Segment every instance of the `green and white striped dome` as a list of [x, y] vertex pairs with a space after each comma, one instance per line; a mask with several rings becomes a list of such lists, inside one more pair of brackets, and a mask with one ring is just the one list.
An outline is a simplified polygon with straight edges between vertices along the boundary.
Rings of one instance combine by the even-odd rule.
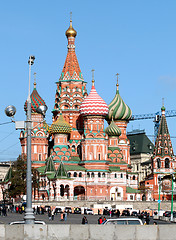
[[109, 113], [106, 118], [107, 122], [108, 121], [112, 120], [112, 118], [115, 120], [123, 120], [127, 121], [130, 120], [131, 116], [132, 116], [132, 112], [130, 108], [124, 102], [119, 93], [118, 84], [117, 82], [117, 89], [116, 94], [114, 98], [110, 104], [108, 105], [109, 109]]
[[105, 131], [108, 135], [109, 136], [120, 136], [121, 135], [121, 131], [119, 127], [115, 124], [113, 120], [112, 120], [110, 125], [105, 129]]

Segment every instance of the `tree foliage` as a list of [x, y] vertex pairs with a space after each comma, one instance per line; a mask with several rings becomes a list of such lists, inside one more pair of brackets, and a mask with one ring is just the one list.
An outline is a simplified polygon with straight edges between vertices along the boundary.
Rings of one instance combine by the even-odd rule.
[[[11, 183], [9, 188], [8, 191], [8, 196], [11, 198], [16, 198], [22, 195], [26, 195], [26, 181], [27, 163], [27, 159], [26, 155], [19, 155], [18, 159], [14, 163], [13, 167], [12, 168], [12, 176], [10, 180]], [[37, 169], [32, 168], [31, 170], [32, 172], [32, 186], [34, 195], [34, 199], [37, 194], [38, 194], [39, 182], [39, 174], [37, 170]]]
[[18, 196], [27, 194], [26, 193], [26, 156], [24, 155], [19, 155], [18, 159], [14, 163], [13, 167], [12, 168], [12, 173], [11, 184], [8, 190], [9, 197], [16, 198]]

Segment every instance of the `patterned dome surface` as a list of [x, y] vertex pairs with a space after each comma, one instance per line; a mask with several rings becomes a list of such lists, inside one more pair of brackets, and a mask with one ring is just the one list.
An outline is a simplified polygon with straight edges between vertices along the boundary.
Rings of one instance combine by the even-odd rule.
[[88, 95], [82, 103], [80, 107], [80, 113], [83, 115], [98, 115], [105, 116], [107, 115], [109, 110], [108, 107], [108, 106], [104, 100], [100, 97], [96, 91], [95, 87], [96, 86], [92, 85], [92, 88], [89, 95]]
[[[46, 107], [46, 104], [44, 100], [42, 99], [38, 93], [38, 92], [35, 87], [34, 87], [33, 91], [30, 97], [31, 97], [31, 111], [32, 113], [36, 113], [37, 112], [37, 108], [42, 105], [45, 105]], [[24, 106], [25, 111], [27, 112], [27, 99]]]
[[49, 131], [52, 134], [59, 133], [63, 133], [67, 134], [71, 133], [72, 129], [72, 128], [69, 123], [66, 122], [63, 117], [61, 113], [59, 117], [55, 122], [52, 123], [52, 124]]
[[116, 94], [115, 96], [111, 103], [109, 105], [109, 113], [107, 117], [105, 118], [108, 120], [112, 120], [112, 116], [114, 120], [128, 120], [130, 119], [132, 115], [132, 111], [131, 110], [128, 106], [128, 105], [125, 104], [119, 93], [118, 86], [117, 89]]
[[108, 135], [109, 136], [120, 136], [121, 135], [121, 131], [119, 127], [117, 126], [116, 125], [113, 120], [112, 122], [111, 120], [111, 124], [105, 129], [105, 131]]
[[48, 133], [50, 131], [50, 127], [46, 122], [45, 120], [43, 123], [43, 126], [46, 130]]

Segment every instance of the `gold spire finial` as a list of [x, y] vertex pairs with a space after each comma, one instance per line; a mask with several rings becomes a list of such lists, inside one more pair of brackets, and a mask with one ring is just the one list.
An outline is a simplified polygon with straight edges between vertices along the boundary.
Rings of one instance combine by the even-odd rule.
[[36, 88], [36, 72], [34, 72], [34, 88]]
[[70, 12], [70, 22], [72, 22], [72, 12]]
[[162, 106], [164, 106], [164, 98], [162, 98]]
[[95, 83], [94, 76], [94, 71], [96, 70], [92, 69], [92, 86], [94, 86], [94, 81]]
[[119, 86], [118, 82], [119, 78], [119, 73], [116, 74], [117, 78], [117, 82], [116, 87], [117, 85], [117, 89], [118, 91], [118, 86]]

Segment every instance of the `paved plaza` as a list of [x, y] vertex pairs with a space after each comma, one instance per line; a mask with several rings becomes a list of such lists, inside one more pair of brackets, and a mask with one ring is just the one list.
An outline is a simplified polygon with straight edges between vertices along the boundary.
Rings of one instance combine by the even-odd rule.
[[[45, 214], [41, 215], [35, 215], [35, 220], [39, 220], [43, 221], [47, 224], [80, 224], [82, 223], [82, 219], [84, 215], [80, 214], [69, 214], [66, 221], [61, 221], [60, 214], [54, 216], [54, 220], [49, 220], [48, 215], [46, 212]], [[24, 219], [24, 213], [22, 214], [16, 213], [12, 213], [8, 212], [6, 217], [2, 216], [0, 216], [0, 224], [9, 224], [10, 222], [19, 221]], [[101, 216], [95, 215], [86, 215], [88, 222], [88, 224], [98, 224], [98, 218]], [[157, 224], [176, 224], [174, 223], [166, 222], [158, 220], [154, 220], [157, 222]], [[154, 221], [152, 217], [151, 216], [150, 221], [150, 223], [152, 226]], [[105, 216], [108, 220], [109, 216]], [[112, 217], [115, 218], [117, 217]]]

